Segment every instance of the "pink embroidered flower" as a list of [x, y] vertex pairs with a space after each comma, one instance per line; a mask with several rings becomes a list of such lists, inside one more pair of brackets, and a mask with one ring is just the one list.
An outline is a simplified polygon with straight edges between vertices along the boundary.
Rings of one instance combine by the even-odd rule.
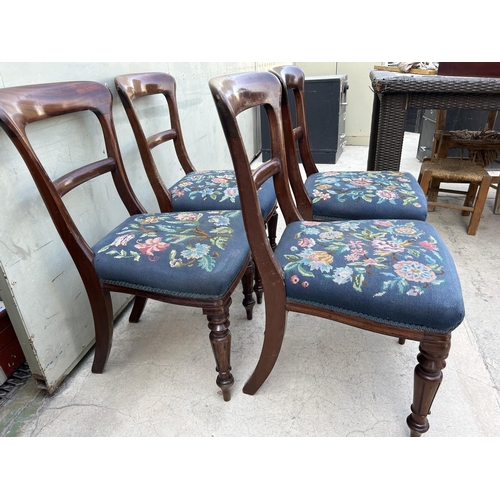
[[140, 252], [151, 257], [155, 254], [153, 253], [166, 250], [171, 244], [161, 241], [162, 237], [157, 237], [148, 239], [143, 243], [138, 243], [134, 245]]
[[302, 287], [307, 288], [309, 285], [310, 284], [306, 281], [305, 281], [301, 283]]
[[360, 260], [361, 257], [366, 254], [366, 251], [359, 250], [355, 250], [345, 257], [346, 260], [351, 262], [355, 262], [359, 260]]
[[230, 187], [232, 188], [227, 188], [224, 192], [225, 195], [232, 198], [237, 196], [238, 194], [238, 188], [234, 187]]
[[302, 221], [302, 224], [306, 226], [316, 226], [321, 224], [320, 222], [308, 221]]
[[373, 183], [371, 180], [362, 178], [357, 178], [359, 179], [354, 179], [350, 181], [351, 184], [362, 187], [371, 185]]
[[393, 223], [388, 220], [377, 220], [373, 222], [378, 226], [386, 227], [390, 227], [393, 226]]
[[183, 196], [185, 192], [184, 190], [177, 189], [173, 189], [172, 188], [171, 193], [174, 197], [175, 198], [179, 198]]
[[185, 181], [181, 183], [180, 182], [179, 187], [186, 187], [193, 184], [193, 183], [189, 181]]
[[300, 280], [297, 275], [292, 275], [294, 276], [291, 276], [290, 280], [292, 284], [295, 284], [299, 283]]
[[302, 238], [298, 240], [297, 244], [301, 247], [313, 247], [315, 244], [316, 243], [314, 239], [310, 238]]
[[330, 194], [328, 193], [324, 193], [320, 191], [316, 190], [313, 190], [313, 193], [312, 193], [315, 198], [319, 198], [325, 200], [330, 199]]
[[418, 243], [420, 244], [419, 245], [427, 249], [432, 250], [438, 250], [438, 246], [431, 242], [427, 241], [422, 241]]
[[223, 184], [227, 182], [230, 178], [232, 176], [226, 175], [219, 175], [219, 177], [214, 177], [211, 182], [215, 182], [217, 184]]

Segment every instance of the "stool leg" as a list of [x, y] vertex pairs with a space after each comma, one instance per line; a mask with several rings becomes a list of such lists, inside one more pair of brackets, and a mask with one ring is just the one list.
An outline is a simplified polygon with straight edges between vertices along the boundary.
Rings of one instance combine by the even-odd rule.
[[493, 213], [496, 214], [500, 214], [500, 191], [497, 186], [495, 199]]
[[[434, 193], [432, 190], [429, 194], [429, 190], [433, 182], [432, 175], [432, 170], [426, 170], [420, 173], [419, 179], [419, 183], [423, 191], [427, 198], [428, 202], [434, 201], [435, 202], [437, 198], [437, 191]], [[428, 211], [434, 211], [436, 207], [432, 207], [428, 205]], [[439, 181], [438, 184], [439, 187]]]
[[[465, 208], [466, 207], [473, 207], [474, 205], [474, 200], [475, 200], [478, 188], [479, 187], [477, 183], [470, 183], [464, 203]], [[469, 211], [463, 211], [461, 212], [462, 216], [468, 216], [472, 213]]]
[[476, 234], [489, 189], [491, 181], [491, 176], [485, 176], [482, 181], [480, 185], [479, 190], [474, 207], [467, 232], [467, 234], [472, 235]]

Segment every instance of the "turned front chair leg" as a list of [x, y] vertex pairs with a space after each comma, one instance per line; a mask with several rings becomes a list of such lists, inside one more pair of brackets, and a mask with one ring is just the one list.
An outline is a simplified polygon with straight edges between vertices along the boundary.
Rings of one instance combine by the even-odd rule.
[[449, 335], [443, 335], [443, 340], [434, 342], [424, 341], [420, 343], [420, 352], [417, 357], [418, 362], [414, 372], [414, 390], [413, 403], [411, 407], [412, 412], [407, 419], [407, 423], [411, 431], [411, 437], [418, 437], [429, 430], [429, 425], [427, 417], [430, 412], [433, 401], [443, 378], [442, 371], [446, 365], [445, 360], [448, 356], [451, 344]]
[[262, 280], [258, 266], [255, 263], [254, 272], [254, 288], [253, 288], [256, 295], [258, 305], [262, 303], [263, 291], [263, 287]]
[[210, 340], [216, 364], [216, 369], [218, 373], [216, 383], [222, 391], [224, 401], [229, 401], [231, 397], [230, 389], [234, 383], [234, 379], [231, 373], [230, 359], [231, 339], [231, 333], [229, 329], [229, 305], [216, 310], [204, 310], [204, 314], [206, 314], [210, 331]]

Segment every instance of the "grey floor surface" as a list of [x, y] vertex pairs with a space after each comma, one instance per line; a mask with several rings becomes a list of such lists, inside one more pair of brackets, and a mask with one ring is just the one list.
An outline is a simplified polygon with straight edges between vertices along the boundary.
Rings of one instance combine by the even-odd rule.
[[[394, 339], [317, 318], [291, 313], [282, 351], [271, 376], [254, 396], [242, 394], [242, 388], [257, 362], [263, 336], [264, 305], [255, 305], [253, 321], [247, 322], [238, 289], [231, 308], [232, 364], [235, 381], [230, 402], [224, 402], [215, 383], [216, 375], [206, 321], [200, 310], [149, 301], [139, 325], [128, 323], [126, 314], [117, 319], [113, 346], [105, 374], [91, 374], [92, 352], [83, 360], [55, 393], [49, 397], [30, 380], [0, 411], [0, 436], [67, 437], [131, 436], [146, 437], [399, 437], [410, 435], [405, 421], [410, 409], [418, 343], [408, 341], [403, 347]], [[499, 240], [500, 218], [492, 213], [495, 192], [492, 188], [476, 237], [466, 235], [467, 219], [454, 210], [440, 209], [429, 214], [428, 221], [436, 226], [451, 250], [461, 278], [466, 308], [466, 320], [453, 334], [451, 351], [442, 383], [430, 415], [430, 431], [423, 437], [500, 437], [500, 341], [497, 337], [500, 299], [500, 267], [497, 262]], [[349, 146], [334, 168], [365, 171], [368, 147]], [[402, 169], [417, 174], [421, 163], [416, 158], [418, 135], [406, 133]]]

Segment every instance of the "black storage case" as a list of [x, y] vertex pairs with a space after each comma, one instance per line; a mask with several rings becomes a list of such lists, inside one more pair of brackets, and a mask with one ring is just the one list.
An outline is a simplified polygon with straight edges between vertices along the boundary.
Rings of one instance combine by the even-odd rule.
[[[314, 161], [319, 164], [335, 164], [340, 157], [346, 144], [345, 133], [348, 81], [347, 75], [308, 77], [305, 81], [305, 97], [306, 115], [310, 146]], [[270, 149], [269, 128], [265, 111], [261, 109], [262, 160], [267, 161], [270, 157]], [[288, 95], [295, 123], [295, 103], [292, 91], [288, 91]]]

